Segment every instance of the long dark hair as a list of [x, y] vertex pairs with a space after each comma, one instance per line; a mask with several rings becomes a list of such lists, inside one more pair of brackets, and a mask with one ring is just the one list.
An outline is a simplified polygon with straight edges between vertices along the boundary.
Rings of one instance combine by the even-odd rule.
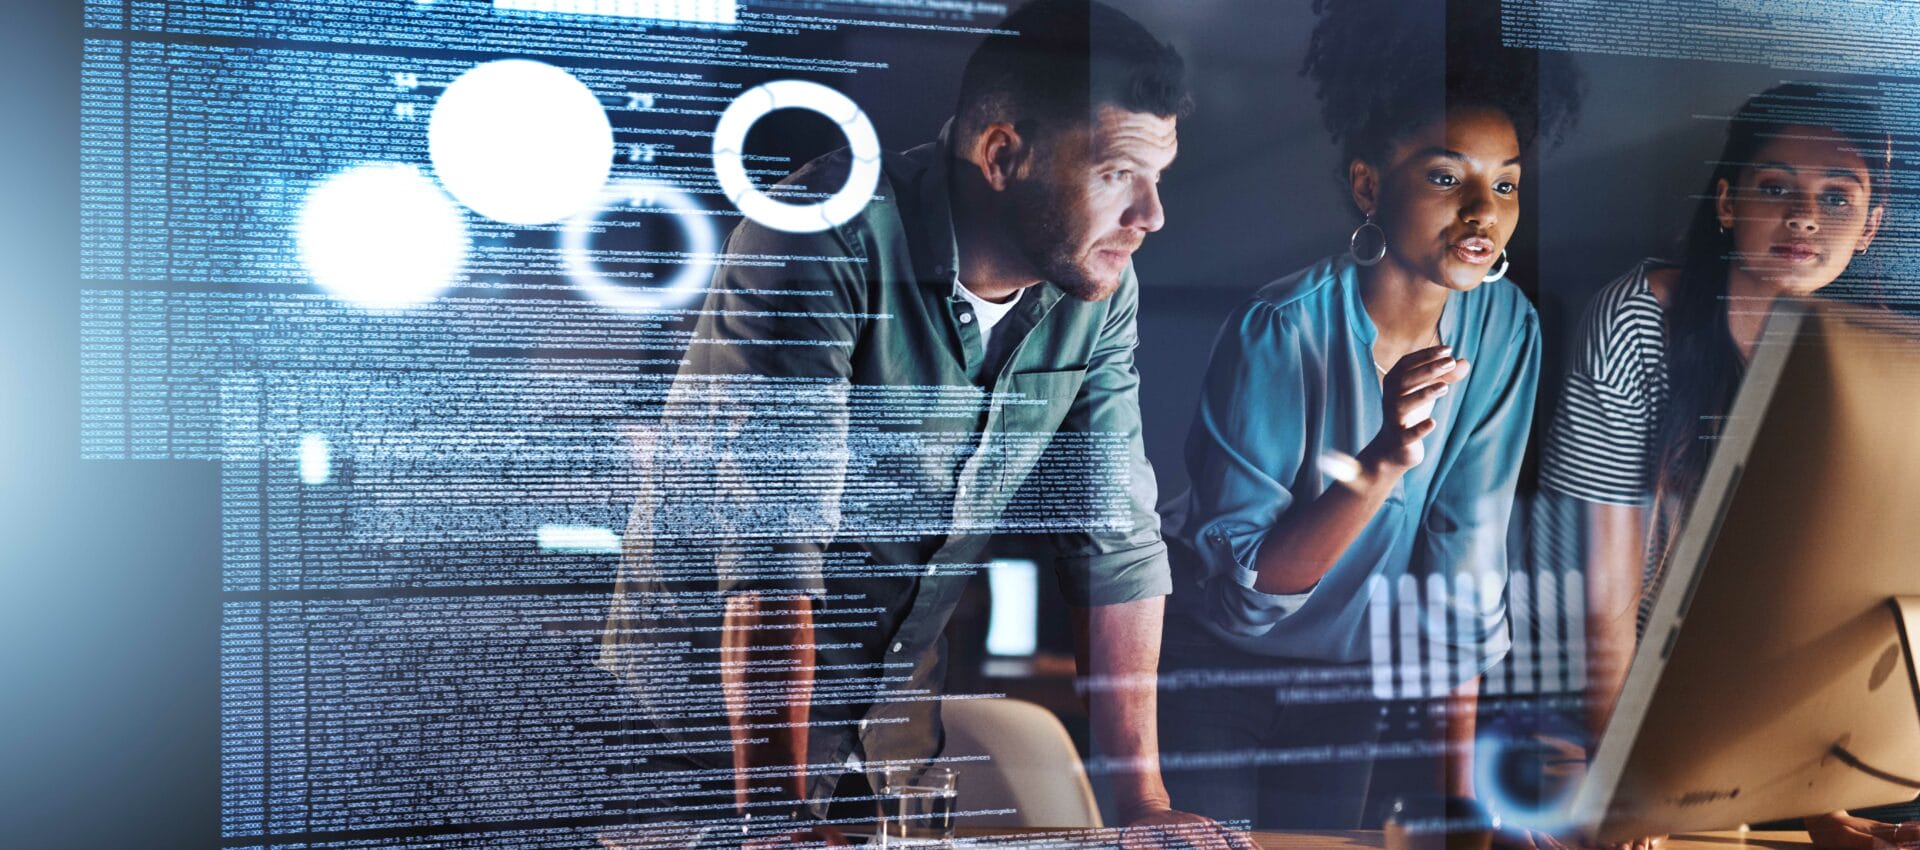
[[1723, 418], [1731, 406], [1746, 366], [1728, 326], [1728, 284], [1734, 234], [1721, 228], [1716, 207], [1718, 184], [1723, 180], [1733, 187], [1763, 146], [1792, 127], [1814, 127], [1838, 132], [1869, 166], [1870, 206], [1883, 205], [1891, 166], [1890, 138], [1876, 106], [1865, 98], [1818, 85], [1791, 82], [1771, 88], [1747, 101], [1730, 121], [1727, 142], [1705, 186], [1680, 247], [1681, 263], [1666, 317], [1666, 339], [1670, 394], [1657, 442], [1657, 503], [1669, 530], [1676, 529], [1703, 476]]

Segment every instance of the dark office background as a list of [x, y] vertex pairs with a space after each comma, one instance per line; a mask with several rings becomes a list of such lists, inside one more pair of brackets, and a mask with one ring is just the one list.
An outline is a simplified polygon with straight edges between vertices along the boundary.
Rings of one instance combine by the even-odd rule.
[[[0, 596], [0, 755], [5, 844], [23, 847], [208, 846], [217, 839], [218, 504], [215, 465], [203, 462], [81, 463], [78, 459], [78, 72], [80, 3], [11, 4], [0, 30], [0, 139], [4, 139], [0, 196], [0, 410], [0, 509], [5, 516]], [[1163, 185], [1169, 223], [1137, 256], [1143, 287], [1140, 358], [1148, 444], [1166, 494], [1184, 487], [1180, 450], [1213, 333], [1226, 313], [1261, 284], [1344, 247], [1352, 222], [1308, 85], [1296, 73], [1311, 21], [1308, 0], [1119, 0], [1189, 57], [1200, 110], [1182, 127], [1180, 160]], [[1512, 271], [1535, 294], [1547, 331], [1550, 377], [1557, 374], [1568, 325], [1592, 291], [1641, 257], [1665, 250], [1719, 142], [1719, 124], [1696, 116], [1723, 114], [1784, 75], [1769, 68], [1581, 56], [1591, 85], [1585, 115], [1572, 137], [1526, 177], [1526, 239], [1537, 240], [1538, 263]], [[855, 79], [848, 92], [867, 106], [887, 147], [904, 148], [933, 137], [945, 113], [967, 47], [953, 40], [900, 35], [872, 50], [892, 51], [893, 69]]]

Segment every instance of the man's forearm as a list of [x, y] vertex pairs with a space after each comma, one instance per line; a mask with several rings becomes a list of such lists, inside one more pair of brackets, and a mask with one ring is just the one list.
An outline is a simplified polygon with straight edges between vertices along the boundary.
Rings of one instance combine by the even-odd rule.
[[1088, 608], [1078, 613], [1087, 625], [1082, 631], [1083, 653], [1092, 686], [1087, 697], [1094, 733], [1103, 750], [1128, 767], [1113, 775], [1114, 789], [1123, 818], [1130, 821], [1142, 815], [1171, 807], [1160, 772], [1156, 722], [1156, 679], [1164, 606], [1162, 596], [1125, 603]]
[[[810, 701], [815, 670], [812, 599], [805, 596], [766, 597], [750, 593], [728, 597], [723, 624], [722, 689], [732, 737], [736, 806], [746, 806], [751, 785], [777, 784], [786, 801], [805, 801]], [[771, 781], [749, 782], [749, 771], [772, 768], [770, 773], [785, 774]], [[770, 718], [766, 713], [768, 706], [776, 709]], [[756, 722], [767, 728], [749, 728]]]

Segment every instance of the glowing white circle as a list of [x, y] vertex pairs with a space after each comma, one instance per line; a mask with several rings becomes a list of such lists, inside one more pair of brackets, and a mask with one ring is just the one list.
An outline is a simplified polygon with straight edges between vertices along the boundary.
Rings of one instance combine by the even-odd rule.
[[[1501, 774], [1500, 767], [1508, 749], [1516, 745], [1506, 734], [1490, 733], [1478, 735], [1475, 740], [1473, 765], [1475, 788], [1489, 812], [1510, 828], [1560, 834], [1577, 825], [1572, 812], [1572, 795], [1557, 799], [1528, 801], [1507, 787], [1508, 782]], [[1520, 757], [1536, 765], [1539, 761], [1539, 753], [1523, 753]], [[1528, 745], [1538, 747], [1538, 740], [1529, 735]]]
[[434, 104], [428, 127], [428, 146], [435, 174], [453, 197], [485, 217], [509, 224], [532, 225], [558, 221], [583, 210], [597, 199], [609, 176], [615, 149], [612, 130], [605, 109], [591, 89], [564, 69], [531, 60], [500, 60], [477, 65], [450, 83]]
[[685, 254], [712, 258], [718, 247], [718, 235], [702, 213], [696, 201], [682, 189], [644, 178], [628, 178], [609, 184], [598, 205], [567, 220], [559, 235], [565, 269], [578, 287], [599, 303], [628, 312], [643, 313], [686, 306], [705, 292], [711, 280], [713, 260], [685, 262], [665, 286], [649, 287], [626, 286], [608, 279], [594, 262], [588, 245], [590, 233], [606, 210], [619, 204], [671, 214], [686, 240]]
[[[780, 231], [798, 233], [818, 232], [842, 224], [863, 210], [873, 194], [881, 173], [881, 152], [878, 137], [870, 121], [852, 100], [828, 86], [801, 80], [779, 80], [760, 85], [741, 94], [722, 113], [713, 135], [713, 167], [723, 192], [742, 214], [762, 225]], [[778, 201], [753, 186], [741, 157], [747, 133], [758, 120], [777, 109], [796, 108], [815, 112], [837, 123], [848, 141], [852, 162], [844, 187], [822, 202], [800, 205]]]
[[464, 263], [469, 245], [464, 218], [458, 206], [416, 167], [401, 164], [375, 163], [356, 166], [331, 176], [310, 190], [296, 220], [296, 231], [299, 259], [317, 284], [334, 295], [361, 306], [376, 309], [399, 309], [427, 302], [449, 285]]

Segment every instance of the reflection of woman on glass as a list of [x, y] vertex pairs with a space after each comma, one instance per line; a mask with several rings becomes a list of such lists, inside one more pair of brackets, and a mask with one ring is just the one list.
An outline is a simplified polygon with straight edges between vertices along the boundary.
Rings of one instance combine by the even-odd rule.
[[[1504, 536], [1535, 397], [1539, 344], [1535, 311], [1506, 274], [1505, 248], [1519, 218], [1523, 153], [1543, 128], [1564, 118], [1573, 93], [1505, 49], [1468, 50], [1403, 18], [1422, 6], [1383, 0], [1323, 2], [1304, 70], [1316, 80], [1327, 127], [1341, 147], [1351, 202], [1361, 221], [1345, 251], [1269, 284], [1230, 317], [1216, 343], [1186, 450], [1192, 489], [1169, 506], [1176, 586], [1163, 654], [1162, 739], [1174, 794], [1216, 818], [1245, 818], [1260, 827], [1356, 828], [1372, 778], [1371, 754], [1290, 761], [1282, 756], [1328, 745], [1368, 751], [1381, 733], [1383, 704], [1373, 699], [1370, 643], [1369, 604], [1405, 575], [1468, 576], [1468, 593], [1444, 596], [1437, 616], [1422, 616], [1421, 635], [1453, 658], [1427, 696], [1451, 695], [1467, 709], [1446, 735], [1456, 754], [1470, 749], [1475, 676], [1507, 651]], [[1471, 795], [1470, 759], [1449, 759], [1445, 781], [1451, 793]], [[1208, 687], [1200, 682], [1224, 668], [1248, 674], [1245, 687]], [[1322, 682], [1301, 698], [1288, 698], [1286, 681]]]
[[[1549, 496], [1577, 499], [1579, 524], [1568, 537], [1583, 540], [1589, 614], [1590, 730], [1600, 730], [1622, 685], [1640, 629], [1664, 570], [1665, 552], [1707, 466], [1714, 423], [1727, 412], [1770, 307], [1779, 296], [1807, 296], [1832, 284], [1873, 241], [1883, 215], [1891, 141], [1873, 105], [1828, 88], [1787, 83], [1750, 99], [1730, 121], [1728, 138], [1685, 235], [1679, 264], [1647, 260], [1597, 293], [1582, 322], [1543, 460], [1541, 481]], [[1831, 846], [1868, 846], [1871, 822], [1838, 814], [1808, 821], [1815, 838]]]

